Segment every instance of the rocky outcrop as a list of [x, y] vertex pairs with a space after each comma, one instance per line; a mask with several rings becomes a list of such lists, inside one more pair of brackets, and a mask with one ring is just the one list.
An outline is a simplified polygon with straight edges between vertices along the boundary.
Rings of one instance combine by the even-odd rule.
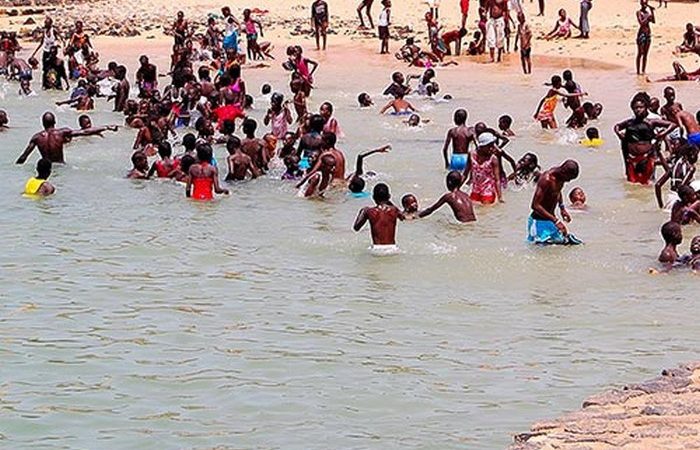
[[509, 450], [573, 450], [652, 449], [657, 450], [700, 449], [700, 362], [662, 371], [661, 376], [640, 384], [632, 384], [619, 389], [613, 389], [585, 400], [580, 411], [568, 414], [558, 419], [534, 424], [529, 432], [516, 435]]

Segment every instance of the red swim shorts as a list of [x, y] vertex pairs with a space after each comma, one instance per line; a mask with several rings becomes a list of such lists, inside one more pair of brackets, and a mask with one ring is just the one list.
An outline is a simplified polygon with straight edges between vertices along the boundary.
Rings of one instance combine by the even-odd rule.
[[460, 0], [460, 4], [461, 10], [463, 16], [467, 16], [468, 15], [469, 7], [469, 0]]
[[492, 204], [496, 202], [496, 196], [492, 194], [488, 194], [486, 195], [478, 193], [472, 192], [470, 195], [471, 200], [477, 202], [484, 204]]

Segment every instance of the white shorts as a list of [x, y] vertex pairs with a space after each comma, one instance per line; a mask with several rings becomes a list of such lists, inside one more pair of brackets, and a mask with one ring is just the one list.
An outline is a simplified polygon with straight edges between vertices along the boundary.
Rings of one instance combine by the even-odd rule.
[[486, 37], [487, 47], [490, 49], [504, 49], [505, 29], [505, 19], [502, 17], [496, 19], [490, 18], [487, 23]]
[[394, 245], [373, 245], [369, 247], [370, 253], [374, 256], [388, 256], [395, 255], [400, 253], [400, 249], [397, 245], [393, 244]]

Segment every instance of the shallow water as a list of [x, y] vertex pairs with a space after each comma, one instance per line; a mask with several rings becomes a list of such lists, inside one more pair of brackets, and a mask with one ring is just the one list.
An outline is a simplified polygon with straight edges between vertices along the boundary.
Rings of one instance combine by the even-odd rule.
[[[399, 225], [400, 255], [383, 259], [367, 255], [368, 233], [350, 231], [356, 211], [370, 202], [334, 195], [325, 202], [299, 200], [290, 185], [268, 178], [232, 186], [232, 195], [207, 206], [185, 200], [182, 187], [163, 182], [126, 182], [133, 130], [78, 140], [68, 146], [66, 166], [55, 169], [56, 197], [41, 201], [24, 199], [18, 193], [33, 171], [36, 155], [24, 167], [12, 165], [55, 94], [20, 100], [8, 86], [1, 105], [10, 112], [12, 130], [2, 134], [0, 174], [7, 194], [1, 197], [0, 290], [0, 446], [8, 448], [273, 448], [296, 449], [356, 448], [393, 449], [503, 448], [533, 421], [577, 408], [584, 397], [614, 384], [652, 377], [662, 366], [696, 358], [700, 339], [694, 319], [699, 279], [687, 273], [651, 276], [647, 272], [661, 248], [658, 230], [665, 217], [655, 206], [652, 189], [626, 186], [612, 124], [628, 115], [628, 100], [638, 87], [626, 72], [575, 71], [581, 84], [607, 107], [599, 124], [608, 145], [593, 152], [565, 143], [567, 133], [545, 134], [530, 119], [552, 70], [540, 68], [530, 80], [478, 64], [437, 72], [441, 86], [456, 99], [447, 105], [413, 100], [431, 122], [419, 130], [408, 130], [396, 118], [354, 108], [355, 96], [364, 89], [378, 97], [390, 74], [367, 62], [361, 72], [333, 56], [323, 60], [312, 105], [332, 100], [347, 137], [341, 144], [351, 168], [356, 152], [391, 142], [392, 153], [369, 158], [366, 166], [390, 184], [396, 200], [406, 191], [415, 192], [424, 208], [444, 191], [440, 148], [454, 108], [466, 106], [472, 123], [511, 113], [518, 136], [508, 149], [516, 158], [528, 151], [537, 152], [544, 168], [573, 157], [582, 163], [581, 185], [588, 194], [591, 212], [575, 215], [571, 230], [587, 243], [577, 248], [532, 248], [525, 244], [525, 223], [532, 191], [506, 192], [506, 205], [478, 209], [478, 224], [457, 225], [446, 209], [423, 221]], [[286, 76], [277, 66], [243, 73], [253, 91], [268, 79], [281, 89]], [[693, 112], [700, 106], [697, 84], [678, 85], [679, 99]], [[122, 122], [99, 100], [95, 124]], [[59, 125], [75, 126], [76, 112], [58, 110]], [[686, 228], [686, 246], [698, 228]], [[651, 85], [657, 96], [664, 85]], [[264, 105], [253, 115], [262, 118]]]

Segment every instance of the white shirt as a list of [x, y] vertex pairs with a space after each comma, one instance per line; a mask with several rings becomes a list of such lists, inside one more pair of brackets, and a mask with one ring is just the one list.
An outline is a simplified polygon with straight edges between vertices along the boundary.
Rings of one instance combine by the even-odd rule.
[[390, 9], [388, 8], [384, 8], [381, 13], [380, 13], [378, 22], [378, 26], [386, 27], [389, 26], [389, 13]]

